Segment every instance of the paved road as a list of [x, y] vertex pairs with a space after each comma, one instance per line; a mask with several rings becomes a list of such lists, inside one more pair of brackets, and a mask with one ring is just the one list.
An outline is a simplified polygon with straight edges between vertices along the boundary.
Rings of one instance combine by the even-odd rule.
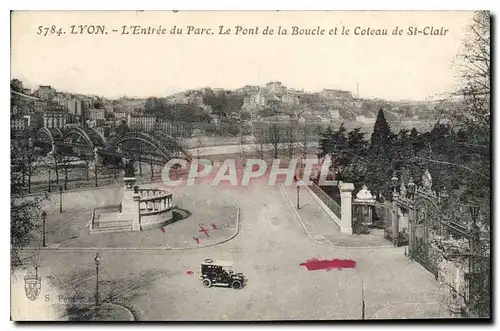
[[[367, 250], [325, 247], [310, 240], [297, 220], [295, 213], [278, 186], [272, 187], [258, 184], [246, 187], [220, 189], [204, 185], [177, 188], [177, 194], [206, 194], [238, 204], [241, 208], [240, 233], [235, 239], [221, 245], [198, 250], [182, 251], [111, 251], [101, 252], [100, 290], [102, 298], [112, 295], [116, 301], [132, 308], [138, 318], [145, 320], [238, 320], [357, 319], [361, 318], [361, 281], [363, 278], [367, 319], [385, 307], [405, 304], [409, 311], [404, 314], [399, 310], [395, 317], [412, 316], [412, 309], [420, 303], [428, 305], [439, 300], [438, 287], [434, 277], [417, 264], [406, 261], [402, 249], [391, 248]], [[93, 260], [96, 251], [69, 252], [65, 251], [42, 251], [41, 256], [42, 265], [39, 273], [45, 277], [44, 295], [49, 294], [51, 304], [59, 303], [58, 292], [65, 298], [73, 296], [77, 293], [92, 301], [95, 287], [95, 266]], [[235, 271], [244, 273], [249, 280], [247, 287], [239, 291], [223, 288], [203, 288], [196, 274], [204, 257], [234, 261]], [[351, 259], [357, 262], [356, 269], [308, 271], [300, 264], [311, 258], [326, 259]], [[391, 310], [385, 309], [383, 316], [389, 315]], [[420, 309], [414, 316], [423, 317]]]

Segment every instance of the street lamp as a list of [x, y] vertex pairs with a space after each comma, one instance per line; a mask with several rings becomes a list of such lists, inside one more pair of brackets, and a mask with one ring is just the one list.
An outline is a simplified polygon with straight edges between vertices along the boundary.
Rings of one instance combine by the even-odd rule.
[[449, 195], [447, 191], [446, 186], [445, 188], [444, 186], [439, 195], [439, 199], [443, 205], [447, 203], [450, 196]]
[[300, 189], [300, 185], [298, 181], [297, 184], [297, 210], [300, 209], [299, 203]]
[[62, 205], [62, 193], [63, 189], [61, 185], [59, 188], [59, 199], [60, 203], [59, 206], [60, 208], [59, 209], [61, 214], [63, 212]]
[[45, 232], [46, 234], [45, 227], [47, 214], [45, 210], [41, 212], [42, 226], [42, 247], [45, 247], [46, 245], [46, 239]]
[[443, 187], [442, 192], [441, 190], [440, 196], [441, 198], [446, 200], [447, 199], [449, 198], [449, 195], [447, 191], [446, 187]]
[[470, 207], [470, 213], [474, 224], [476, 224], [477, 219], [479, 215], [480, 206], [477, 204], [472, 204]]
[[48, 192], [50, 193], [52, 191], [51, 188], [51, 170], [49, 166], [48, 171]]
[[391, 177], [391, 181], [393, 188], [393, 195], [396, 196], [397, 194], [398, 177], [397, 177], [395, 172], [394, 171], [392, 178]]
[[96, 305], [99, 305], [99, 266], [101, 258], [99, 255], [99, 253], [96, 253], [96, 255], [94, 259], [96, 266], [96, 292], [95, 297], [96, 301]]

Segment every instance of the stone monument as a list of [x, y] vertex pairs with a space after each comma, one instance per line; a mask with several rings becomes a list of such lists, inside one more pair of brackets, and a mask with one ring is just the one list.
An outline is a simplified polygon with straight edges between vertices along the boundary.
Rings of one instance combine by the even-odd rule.
[[132, 160], [122, 159], [125, 171], [123, 196], [118, 211], [100, 211], [99, 208], [95, 209], [92, 218], [92, 225], [89, 229], [89, 233], [139, 231], [157, 228], [166, 224], [173, 220], [173, 215], [172, 192], [152, 187], [139, 189], [136, 183], [135, 171]]
[[[120, 209], [121, 218], [132, 219], [132, 227], [134, 231], [140, 230], [139, 220], [139, 216], [137, 215], [139, 207], [139, 199], [138, 188], [136, 185], [135, 171], [133, 163], [133, 160], [124, 159], [124, 171], [125, 169], [124, 183], [125, 183], [123, 196]], [[138, 229], [134, 229], [138, 227]]]

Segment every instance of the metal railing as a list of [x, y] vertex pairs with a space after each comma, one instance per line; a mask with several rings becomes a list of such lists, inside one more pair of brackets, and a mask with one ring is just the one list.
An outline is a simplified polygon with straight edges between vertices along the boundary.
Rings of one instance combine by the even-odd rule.
[[311, 189], [325, 204], [338, 218], [341, 218], [341, 208], [339, 204], [320, 188], [317, 184], [313, 183], [312, 183], [310, 187]]

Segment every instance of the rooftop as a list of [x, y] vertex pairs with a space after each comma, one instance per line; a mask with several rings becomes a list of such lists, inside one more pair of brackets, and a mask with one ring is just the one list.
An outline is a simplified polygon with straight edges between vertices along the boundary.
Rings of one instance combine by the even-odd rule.
[[207, 258], [202, 262], [202, 264], [207, 265], [216, 265], [224, 267], [231, 267], [233, 264], [233, 262], [231, 261], [215, 260]]

